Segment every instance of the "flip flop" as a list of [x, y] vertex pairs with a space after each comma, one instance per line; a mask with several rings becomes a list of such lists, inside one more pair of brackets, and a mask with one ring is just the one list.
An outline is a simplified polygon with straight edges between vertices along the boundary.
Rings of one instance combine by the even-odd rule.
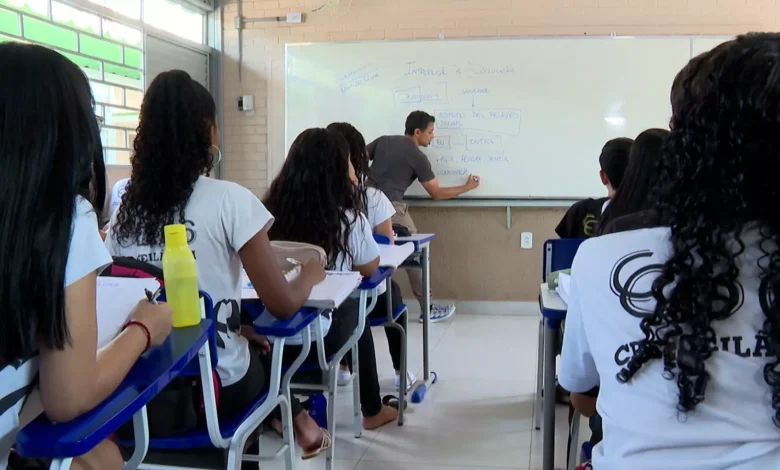
[[309, 460], [314, 458], [330, 448], [332, 444], [332, 440], [330, 435], [326, 429], [322, 429], [323, 435], [322, 441], [319, 448], [312, 450], [308, 451], [304, 451], [302, 455], [302, 460]]
[[[400, 402], [399, 398], [393, 395], [387, 395], [382, 398], [382, 402], [384, 406], [389, 406], [399, 411], [399, 402]], [[404, 400], [404, 410], [408, 409], [408, 401]]]

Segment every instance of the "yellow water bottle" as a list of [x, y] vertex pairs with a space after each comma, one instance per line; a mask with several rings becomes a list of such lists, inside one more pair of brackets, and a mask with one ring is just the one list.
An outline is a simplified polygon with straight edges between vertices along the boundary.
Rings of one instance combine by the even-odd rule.
[[193, 254], [188, 245], [185, 225], [178, 224], [164, 226], [165, 248], [162, 258], [162, 266], [166, 292], [166, 298], [173, 311], [173, 327], [186, 327], [200, 324], [201, 314], [195, 259]]

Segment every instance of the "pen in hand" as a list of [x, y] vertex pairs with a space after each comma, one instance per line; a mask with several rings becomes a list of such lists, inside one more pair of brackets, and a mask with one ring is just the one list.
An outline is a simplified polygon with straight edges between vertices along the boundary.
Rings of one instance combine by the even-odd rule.
[[153, 293], [149, 290], [145, 288], [145, 294], [149, 302], [154, 305], [157, 305], [157, 299], [159, 296], [161, 291], [159, 289]]

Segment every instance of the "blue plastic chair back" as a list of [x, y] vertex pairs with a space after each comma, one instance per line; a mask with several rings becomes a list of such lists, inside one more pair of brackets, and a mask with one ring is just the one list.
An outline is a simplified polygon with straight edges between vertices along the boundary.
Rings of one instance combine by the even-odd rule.
[[[206, 318], [212, 320], [214, 327], [211, 334], [208, 338], [212, 365], [215, 370], [218, 363], [217, 344], [217, 336], [218, 325], [214, 310], [213, 301], [209, 294], [203, 291], [199, 291], [200, 297], [203, 299]], [[188, 376], [200, 377], [199, 361], [195, 357], [187, 366], [180, 375], [183, 376]], [[164, 302], [166, 299], [165, 289], [162, 289], [159, 300]]]
[[553, 239], [545, 241], [543, 249], [543, 269], [542, 278], [546, 283], [547, 277], [550, 273], [566, 269], [570, 269], [579, 246], [586, 240], [584, 239]]
[[373, 236], [376, 243], [382, 245], [390, 245], [390, 239], [383, 235], [374, 233]]

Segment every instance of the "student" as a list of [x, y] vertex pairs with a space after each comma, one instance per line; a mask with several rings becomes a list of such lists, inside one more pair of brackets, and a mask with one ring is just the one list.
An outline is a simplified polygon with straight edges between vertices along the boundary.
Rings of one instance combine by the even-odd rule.
[[[363, 211], [374, 233], [387, 237], [390, 243], [394, 242], [392, 223], [391, 219], [396, 213], [394, 207], [387, 197], [381, 191], [365, 184], [371, 179], [369, 162], [364, 137], [355, 127], [348, 123], [332, 123], [326, 128], [341, 134], [346, 140], [348, 145], [352, 172], [355, 178], [353, 182], [357, 185], [360, 196], [362, 200]], [[385, 331], [395, 372], [395, 387], [399, 390], [400, 380], [402, 340], [399, 330], [388, 326]], [[391, 280], [391, 298], [393, 309], [397, 308], [402, 302], [402, 296], [400, 288], [395, 282]], [[371, 317], [387, 318], [386, 303], [383, 296], [371, 313]], [[417, 378], [411, 372], [407, 371], [407, 383], [410, 388]], [[383, 283], [378, 290], [379, 295], [384, 294], [386, 288]], [[405, 313], [397, 320], [401, 325], [406, 322]], [[340, 379], [343, 384], [342, 373], [340, 370]], [[347, 370], [345, 380], [349, 378]]]
[[657, 165], [660, 160], [663, 143], [670, 132], [663, 129], [649, 129], [639, 134], [632, 144], [629, 156], [629, 161], [622, 182], [612, 198], [610, 204], [603, 213], [595, 231], [600, 234], [609, 229], [609, 226], [621, 217], [651, 208], [650, 192], [655, 186], [658, 179]]
[[585, 241], [574, 260], [569, 308], [559, 376], [562, 386], [574, 392], [583, 392], [601, 383], [597, 409], [603, 420], [604, 440], [594, 449], [592, 467], [597, 470], [638, 468], [706, 470], [775, 468], [780, 460], [780, 432], [778, 356], [780, 345], [780, 219], [778, 214], [780, 167], [780, 34], [743, 35], [691, 60], [674, 81], [671, 94], [673, 125], [662, 155], [652, 219], [635, 213], [636, 229]]
[[628, 158], [633, 140], [626, 138], [617, 138], [607, 142], [603, 148], [599, 158], [600, 168], [600, 177], [607, 190], [608, 194], [606, 198], [595, 199], [589, 198], [578, 202], [570, 207], [555, 230], [560, 238], [588, 238], [595, 235], [594, 229], [601, 215], [620, 186], [628, 163]]
[[[240, 326], [240, 317], [242, 264], [265, 307], [277, 318], [286, 319], [295, 314], [309, 296], [312, 287], [324, 278], [324, 270], [317, 262], [309, 262], [304, 265], [300, 276], [288, 284], [277, 264], [268, 237], [268, 231], [274, 221], [273, 217], [251, 192], [235, 183], [207, 178], [215, 162], [214, 154], [219, 142], [215, 104], [209, 92], [183, 71], [163, 72], [153, 80], [144, 97], [132, 163], [132, 178], [128, 185], [120, 207], [113, 215], [106, 245], [113, 256], [128, 256], [160, 267], [164, 246], [163, 229], [166, 225], [181, 223], [187, 227], [190, 247], [195, 255], [200, 288], [212, 296], [217, 325], [218, 371], [220, 382], [218, 414], [222, 417], [230, 417], [243, 410], [262, 392], [270, 371], [264, 368], [257, 349], [268, 351], [267, 340]], [[291, 403], [296, 438], [307, 459], [330, 446], [330, 438], [297, 403]], [[149, 429], [153, 435], [163, 430]]]
[[[0, 468], [24, 468], [29, 462], [15, 455], [8, 461], [16, 433], [26, 423], [19, 420], [23, 406], [25, 416], [36, 417], [42, 410], [54, 421], [67, 422], [92, 409], [115, 391], [144, 350], [164, 342], [171, 329], [171, 308], [140, 301], [131, 314], [132, 320], [113, 341], [98, 351], [96, 344], [96, 276], [112, 261], [99, 238], [96, 211], [100, 211], [105, 197], [105, 170], [98, 127], [93, 110], [93, 99], [87, 79], [78, 67], [57, 52], [38, 46], [9, 42], [0, 45], [0, 70], [13, 72], [0, 73], [0, 211], [0, 425]], [[117, 447], [105, 440], [89, 453], [74, 460], [71, 469], [121, 469], [124, 463]], [[37, 373], [40, 395], [30, 394]]]
[[[407, 117], [404, 136], [383, 136], [370, 143], [367, 148], [368, 158], [373, 161], [371, 184], [375, 184], [377, 188], [386, 194], [396, 209], [396, 214], [393, 218], [393, 224], [399, 224], [414, 234], [417, 230], [407, 206], [403, 201], [404, 193], [414, 181], [418, 180], [433, 199], [440, 200], [450, 199], [480, 187], [480, 178], [471, 174], [463, 185], [454, 187], [440, 187], [439, 182], [432, 170], [430, 162], [419, 147], [428, 147], [433, 139], [435, 118], [422, 111], [414, 111]], [[432, 322], [443, 321], [455, 313], [455, 304], [433, 304], [430, 308], [429, 317]], [[422, 273], [419, 269], [407, 269], [412, 291], [422, 307], [423, 290]]]
[[[362, 212], [362, 205], [358, 194], [349, 178], [349, 151], [345, 139], [335, 131], [323, 129], [309, 129], [300, 134], [293, 143], [283, 166], [263, 199], [267, 207], [276, 214], [276, 221], [269, 231], [271, 240], [301, 242], [321, 247], [327, 255], [328, 270], [358, 271], [364, 276], [372, 276], [379, 264], [379, 249], [373, 238], [370, 225]], [[378, 380], [373, 339], [370, 329], [366, 326], [358, 342], [360, 398], [365, 429], [375, 429], [397, 418], [397, 410], [382, 404]], [[322, 322], [325, 331], [324, 346], [326, 355], [330, 356], [343, 346], [358, 324], [359, 304], [357, 299], [351, 298], [334, 311], [329, 322]], [[295, 348], [285, 348], [286, 363], [290, 361], [300, 352]], [[316, 360], [317, 351], [311, 351], [310, 360]]]

